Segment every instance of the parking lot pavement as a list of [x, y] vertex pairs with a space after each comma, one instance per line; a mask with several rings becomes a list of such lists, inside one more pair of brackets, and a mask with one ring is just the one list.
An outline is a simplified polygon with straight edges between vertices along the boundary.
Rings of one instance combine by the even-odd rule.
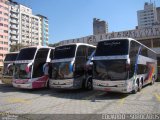
[[135, 94], [108, 93], [99, 91], [71, 90], [56, 91], [52, 89], [50, 89], [25, 90], [21, 89], [13, 88], [12, 86], [8, 86], [1, 83], [0, 84], [0, 113], [21, 114], [76, 114], [106, 114], [128, 113], [126, 114], [132, 113], [130, 114], [137, 113], [137, 114], [144, 113], [159, 113], [160, 109], [160, 83], [156, 82], [153, 86], [149, 85], [143, 88], [142, 91]]

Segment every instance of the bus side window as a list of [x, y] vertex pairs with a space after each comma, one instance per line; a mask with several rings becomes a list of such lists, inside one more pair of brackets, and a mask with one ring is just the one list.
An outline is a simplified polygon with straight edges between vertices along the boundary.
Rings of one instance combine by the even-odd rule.
[[88, 47], [88, 56], [87, 57], [89, 58], [95, 49], [95, 48], [92, 47]]

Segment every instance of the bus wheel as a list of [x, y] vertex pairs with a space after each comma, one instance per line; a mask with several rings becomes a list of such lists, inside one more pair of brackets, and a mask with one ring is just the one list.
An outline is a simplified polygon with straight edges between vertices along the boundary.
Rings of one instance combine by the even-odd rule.
[[133, 91], [131, 92], [134, 94], [136, 94], [137, 93], [139, 88], [138, 85], [138, 80], [137, 80]]
[[47, 82], [47, 89], [49, 89], [50, 88], [49, 83], [49, 79]]
[[143, 85], [142, 81], [142, 79], [139, 83], [138, 91], [141, 91]]
[[89, 79], [87, 82], [86, 89], [88, 90], [92, 90], [93, 88], [92, 79]]
[[154, 77], [152, 77], [151, 85], [153, 85], [155, 81]]

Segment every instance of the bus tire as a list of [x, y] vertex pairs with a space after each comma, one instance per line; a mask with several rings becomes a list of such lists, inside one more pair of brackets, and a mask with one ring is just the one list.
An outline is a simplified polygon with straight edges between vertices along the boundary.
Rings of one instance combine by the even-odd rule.
[[139, 82], [138, 92], [139, 90], [140, 92], [143, 86], [143, 82], [142, 78]]
[[47, 82], [46, 88], [47, 86], [47, 89], [50, 89], [49, 83], [49, 79]]
[[136, 94], [137, 93], [139, 88], [138, 81], [137, 79], [136, 82], [133, 92], [132, 90], [133, 95], [134, 94]]
[[155, 77], [153, 76], [152, 78], [151, 85], [153, 85], [155, 81]]
[[87, 91], [88, 90], [92, 90], [93, 88], [92, 79], [90, 77], [87, 81], [86, 86]]

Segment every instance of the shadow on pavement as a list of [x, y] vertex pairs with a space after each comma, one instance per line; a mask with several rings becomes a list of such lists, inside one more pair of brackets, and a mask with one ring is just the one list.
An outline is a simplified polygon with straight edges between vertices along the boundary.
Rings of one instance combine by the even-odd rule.
[[17, 92], [20, 93], [34, 94], [42, 96], [48, 96], [52, 97], [68, 99], [83, 100], [92, 100], [90, 101], [99, 100], [108, 100], [121, 99], [126, 97], [130, 94], [118, 93], [110, 92], [94, 91], [96, 90], [88, 91], [83, 89], [73, 90], [65, 90], [49, 89], [45, 88], [37, 89], [29, 90], [31, 89], [23, 89], [15, 88], [11, 86], [3, 84], [0, 84], [0, 92], [5, 93], [12, 92], [13, 94], [11, 95], [14, 95], [14, 91], [16, 93], [15, 95], [16, 97]]

